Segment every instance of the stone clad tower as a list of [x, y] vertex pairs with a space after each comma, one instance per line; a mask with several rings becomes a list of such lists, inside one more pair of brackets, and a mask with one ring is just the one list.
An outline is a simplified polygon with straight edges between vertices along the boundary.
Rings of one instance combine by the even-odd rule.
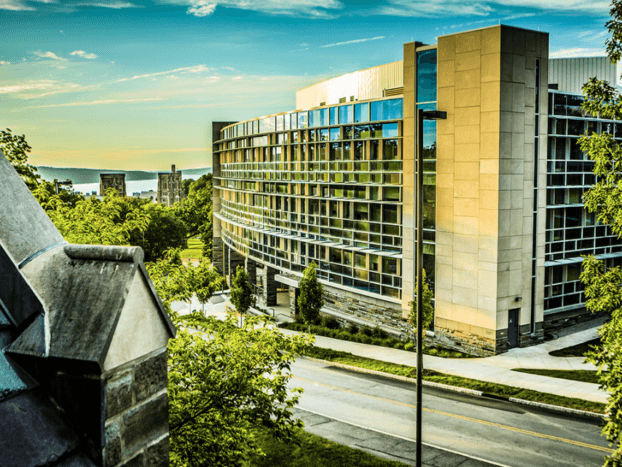
[[175, 165], [171, 165], [171, 173], [158, 173], [158, 181], [157, 202], [165, 205], [169, 207], [185, 198], [185, 195], [182, 184], [182, 171], [176, 171]]
[[125, 173], [108, 173], [104, 174], [100, 174], [100, 196], [105, 196], [106, 192], [109, 188], [113, 188], [118, 191], [119, 195], [124, 197], [127, 196], [127, 192], [125, 178]]

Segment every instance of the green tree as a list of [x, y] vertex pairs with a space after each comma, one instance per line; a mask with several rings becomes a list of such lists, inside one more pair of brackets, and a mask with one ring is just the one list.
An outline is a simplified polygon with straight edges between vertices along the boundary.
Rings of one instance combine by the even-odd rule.
[[88, 199], [80, 198], [74, 205], [64, 202], [61, 196], [50, 193], [45, 183], [37, 186], [33, 193], [59, 231], [68, 242], [78, 244], [129, 245], [131, 235], [135, 232], [144, 232], [149, 222], [149, 217], [142, 209], [135, 207], [128, 210], [122, 218], [122, 204], [116, 190], [110, 189], [102, 201], [92, 197]]
[[[434, 297], [434, 293], [429, 289], [429, 285], [426, 279], [426, 274], [425, 270], [422, 270], [423, 282], [423, 332], [429, 329], [433, 321], [434, 309], [431, 302]], [[409, 315], [409, 320], [414, 329], [417, 330], [417, 299], [410, 301], [409, 306], [411, 307]], [[415, 289], [417, 289], [417, 283]]]
[[187, 238], [192, 238], [199, 235], [203, 243], [203, 256], [207, 258], [211, 258], [212, 244], [212, 178], [211, 174], [206, 174], [201, 177], [195, 182], [190, 185], [188, 197], [176, 205], [176, 209], [177, 213], [187, 226]]
[[171, 466], [240, 466], [253, 455], [263, 455], [253, 434], [255, 427], [264, 426], [279, 440], [292, 441], [294, 429], [303, 423], [292, 416], [291, 409], [299, 400], [302, 389], [288, 389], [287, 384], [292, 376], [290, 370], [291, 363], [313, 341], [307, 336], [285, 336], [261, 317], [249, 316], [240, 328], [231, 314], [224, 322], [196, 313], [184, 317], [183, 326], [175, 339], [169, 343], [169, 384], [168, 388], [171, 458]]
[[182, 188], [186, 196], [188, 196], [190, 187], [195, 181], [194, 179], [184, 179], [186, 180], [182, 180]]
[[174, 208], [151, 202], [148, 200], [140, 200], [137, 198], [126, 198], [126, 203], [131, 206], [132, 202], [139, 201], [143, 203], [142, 210], [149, 219], [149, 222], [144, 231], [133, 231], [129, 240], [131, 245], [141, 246], [145, 253], [145, 261], [154, 261], [162, 257], [165, 251], [170, 248], [177, 248], [182, 249], [187, 248], [187, 226], [178, 216]]
[[255, 298], [253, 292], [253, 290], [248, 273], [242, 266], [237, 266], [236, 273], [232, 281], [232, 285], [230, 295], [230, 300], [240, 315], [240, 326], [242, 326], [243, 316], [247, 314], [250, 307], [255, 304]]
[[[583, 270], [580, 277], [585, 287], [586, 305], [587, 309], [593, 312], [606, 312], [611, 314], [611, 320], [599, 329], [599, 333], [602, 345], [600, 349], [587, 353], [587, 360], [598, 367], [601, 388], [609, 392], [605, 423], [602, 432], [615, 450], [613, 454], [605, 458], [605, 466], [622, 466], [622, 289], [622, 272], [619, 267], [606, 269], [602, 261], [596, 260], [594, 256], [588, 256], [582, 264]], [[599, 222], [611, 225], [611, 230], [620, 237], [622, 233], [622, 203], [621, 172], [622, 148], [609, 133], [593, 134], [582, 137], [579, 141], [580, 146], [595, 163], [593, 170], [598, 182], [584, 194], [585, 208], [591, 212], [596, 212]], [[617, 89], [607, 82], [591, 78], [582, 89], [586, 98], [582, 108], [588, 113], [606, 119], [622, 119], [622, 102], [620, 94]], [[611, 37], [606, 40], [607, 52], [612, 63], [617, 63], [622, 56], [622, 0], [613, 0], [611, 6], [611, 20], [605, 24]]]
[[202, 305], [202, 311], [204, 311], [204, 306], [215, 292], [220, 289], [224, 281], [223, 277], [219, 275], [211, 262], [206, 260], [200, 260], [198, 266], [194, 267], [191, 267], [192, 275], [192, 288], [196, 297]]
[[318, 318], [321, 309], [324, 303], [322, 295], [323, 291], [323, 287], [317, 279], [317, 264], [312, 261], [304, 271], [303, 276], [299, 283], [300, 294], [298, 298], [298, 306], [303, 318], [306, 323], [310, 324]]
[[0, 129], [0, 149], [10, 162], [29, 188], [33, 191], [37, 186], [41, 176], [37, 174], [37, 168], [28, 163], [28, 154], [32, 149], [25, 140], [25, 135], [13, 135], [11, 130], [7, 127], [6, 131]]

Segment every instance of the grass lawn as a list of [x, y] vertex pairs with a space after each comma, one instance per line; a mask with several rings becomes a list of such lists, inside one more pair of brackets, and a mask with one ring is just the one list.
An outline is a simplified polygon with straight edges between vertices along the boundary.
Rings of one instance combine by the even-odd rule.
[[590, 370], [558, 370], [536, 369], [525, 369], [522, 368], [518, 369], [514, 369], [514, 371], [531, 374], [576, 381], [599, 384], [599, 377], [596, 371]]
[[407, 465], [399, 462], [385, 460], [356, 449], [338, 444], [316, 435], [310, 434], [299, 428], [295, 435], [300, 445], [283, 443], [275, 440], [264, 430], [255, 431], [260, 446], [267, 456], [254, 458], [244, 465], [246, 467], [314, 467], [337, 466], [380, 467], [403, 467]]
[[[478, 390], [495, 397], [507, 398], [511, 397], [581, 410], [599, 413], [604, 413], [605, 404], [560, 396], [531, 390], [444, 374], [430, 370], [424, 368], [423, 375], [424, 380], [460, 387]], [[412, 378], [416, 378], [416, 368], [404, 365], [385, 362], [353, 355], [351, 353], [315, 347], [311, 347], [306, 353], [307, 356], [354, 366]]]
[[199, 259], [203, 258], [202, 251], [203, 246], [203, 242], [199, 239], [188, 239], [188, 248], [181, 251], [180, 255], [181, 259]]
[[550, 356], [561, 357], [583, 357], [586, 352], [592, 350], [591, 346], [598, 346], [600, 343], [600, 338], [599, 338], [580, 344], [562, 349], [557, 350], [550, 352]]

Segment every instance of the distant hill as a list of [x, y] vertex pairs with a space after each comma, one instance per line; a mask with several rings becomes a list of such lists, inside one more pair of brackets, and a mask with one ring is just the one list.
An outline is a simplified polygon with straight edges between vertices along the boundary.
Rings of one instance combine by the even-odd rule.
[[[126, 181], [157, 180], [159, 172], [143, 171], [110, 170], [104, 169], [72, 168], [67, 168], [38, 166], [38, 172], [44, 180], [49, 181], [70, 179], [75, 184], [99, 183], [99, 177], [101, 173], [126, 173]], [[197, 179], [203, 175], [208, 173], [212, 173], [212, 167], [205, 168], [181, 170], [183, 180], [188, 178]]]

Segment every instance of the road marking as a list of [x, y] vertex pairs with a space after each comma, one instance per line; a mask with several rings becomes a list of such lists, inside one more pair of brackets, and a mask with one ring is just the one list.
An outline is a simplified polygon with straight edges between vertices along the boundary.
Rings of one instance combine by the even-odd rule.
[[[564, 443], [596, 450], [608, 453], [612, 453], [615, 451], [609, 448], [546, 434], [535, 432], [493, 422], [483, 420], [436, 410], [423, 407], [423, 411], [476, 423], [541, 438], [562, 442]], [[393, 404], [416, 409], [415, 405], [362, 393], [323, 383], [318, 382], [295, 376], [292, 377], [296, 379], [313, 384], [355, 395], [362, 396]]]

